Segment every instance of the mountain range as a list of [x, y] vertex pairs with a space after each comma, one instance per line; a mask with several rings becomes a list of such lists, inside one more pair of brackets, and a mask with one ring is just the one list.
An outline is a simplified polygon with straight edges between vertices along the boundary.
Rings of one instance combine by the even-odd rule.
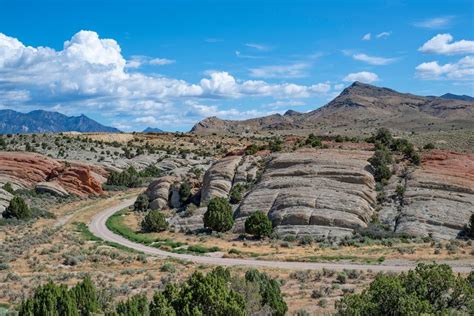
[[441, 97], [419, 96], [407, 93], [401, 93], [388, 88], [379, 87], [355, 81], [352, 85], [343, 90], [341, 94], [327, 104], [315, 110], [305, 113], [289, 110], [283, 114], [274, 114], [262, 117], [244, 120], [225, 120], [215, 117], [209, 117], [194, 125], [191, 131], [195, 133], [237, 133], [261, 131], [277, 131], [281, 133], [290, 132], [316, 132], [320, 134], [329, 134], [334, 133], [350, 135], [367, 134], [380, 127], [384, 127], [405, 132], [442, 131], [457, 129], [474, 129], [474, 102], [467, 96], [459, 96], [451, 94], [446, 94]]
[[148, 127], [144, 129], [143, 132], [144, 133], [160, 133], [164, 132], [164, 131], [158, 128], [156, 128]]
[[33, 133], [64, 132], [70, 131], [85, 132], [101, 132], [118, 133], [121, 131], [112, 127], [105, 126], [84, 115], [76, 116], [67, 116], [61, 113], [38, 110], [32, 111], [28, 113], [23, 113], [8, 109], [4, 110], [0, 110], [0, 134]]

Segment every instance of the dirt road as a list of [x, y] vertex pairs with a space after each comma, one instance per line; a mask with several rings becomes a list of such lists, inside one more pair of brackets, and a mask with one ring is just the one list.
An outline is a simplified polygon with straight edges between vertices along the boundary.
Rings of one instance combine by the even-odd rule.
[[[94, 235], [104, 240], [120, 244], [124, 246], [144, 253], [150, 255], [187, 260], [199, 264], [203, 264], [227, 266], [237, 266], [262, 267], [280, 269], [305, 270], [318, 270], [324, 268], [340, 271], [346, 269], [350, 269], [380, 271], [388, 271], [399, 272], [408, 270], [415, 267], [417, 263], [406, 261], [395, 263], [388, 263], [375, 265], [367, 264], [345, 263], [331, 263], [297, 262], [271, 261], [249, 259], [223, 258], [210, 257], [187, 254], [180, 254], [172, 253], [131, 241], [110, 231], [106, 226], [107, 219], [116, 212], [133, 204], [135, 200], [135, 197], [123, 201], [118, 205], [103, 210], [94, 217], [88, 227]], [[455, 272], [463, 272], [467, 273], [473, 270], [474, 263], [464, 263], [449, 262]]]

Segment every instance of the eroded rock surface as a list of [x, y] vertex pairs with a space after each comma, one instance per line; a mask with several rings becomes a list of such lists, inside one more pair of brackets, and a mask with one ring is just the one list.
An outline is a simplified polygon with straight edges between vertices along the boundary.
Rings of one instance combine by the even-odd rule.
[[[395, 232], [415, 236], [426, 236], [430, 235], [438, 239], [451, 239], [457, 236], [468, 222], [470, 217], [474, 212], [474, 154], [464, 154], [437, 150], [423, 154], [421, 167], [408, 174], [406, 181], [400, 177], [392, 177], [391, 182], [386, 188], [387, 201], [383, 206], [380, 215], [382, 221], [391, 225]], [[403, 199], [403, 205], [393, 198], [396, 194], [395, 190], [398, 185], [404, 185], [406, 189]]]
[[64, 163], [48, 157], [35, 153], [13, 152], [0, 152], [0, 183], [3, 184], [9, 181], [15, 187], [34, 188], [36, 184], [43, 182], [53, 182], [63, 188], [69, 193], [75, 194], [82, 197], [90, 195], [100, 195], [104, 193], [102, 189], [102, 184], [106, 179], [107, 171], [101, 167], [89, 165], [78, 162], [72, 162]]
[[373, 213], [372, 205], [375, 201], [375, 184], [372, 174], [367, 170], [369, 165], [367, 161], [373, 152], [363, 151], [341, 150], [310, 150], [306, 149], [291, 153], [275, 154], [267, 166], [259, 182], [243, 201], [236, 213], [237, 222], [236, 230], [242, 230], [244, 219], [257, 210], [267, 213], [277, 230], [283, 232], [310, 233], [314, 235], [329, 236], [339, 236], [349, 234], [356, 228], [367, 226]]
[[160, 210], [168, 207], [169, 198], [170, 194], [170, 189], [173, 184], [178, 181], [178, 178], [174, 176], [164, 176], [152, 181], [145, 192], [149, 199], [150, 203], [150, 209], [154, 210], [158, 209]]
[[202, 191], [201, 196], [201, 205], [206, 205], [211, 198], [218, 197], [227, 197], [232, 187], [236, 170], [242, 158], [241, 156], [229, 156], [221, 159], [214, 163], [206, 172], [204, 176]]

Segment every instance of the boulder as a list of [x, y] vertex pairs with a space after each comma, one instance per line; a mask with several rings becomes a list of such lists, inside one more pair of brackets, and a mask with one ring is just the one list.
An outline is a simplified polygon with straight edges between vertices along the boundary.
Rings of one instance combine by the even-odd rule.
[[145, 192], [148, 197], [150, 201], [150, 207], [152, 210], [159, 209], [163, 209], [168, 208], [169, 204], [170, 191], [172, 184], [178, 181], [178, 178], [173, 176], [164, 176], [152, 181]]
[[3, 213], [8, 206], [10, 202], [10, 201], [13, 197], [14, 196], [10, 193], [0, 188], [0, 216], [2, 212]]
[[69, 196], [69, 193], [57, 182], [40, 182], [35, 185], [35, 188], [36, 192], [43, 193], [48, 193], [61, 197], [65, 197]]

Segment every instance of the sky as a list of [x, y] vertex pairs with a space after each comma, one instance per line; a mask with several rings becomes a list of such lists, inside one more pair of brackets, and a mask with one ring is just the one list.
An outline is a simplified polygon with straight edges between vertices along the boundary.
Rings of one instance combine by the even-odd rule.
[[0, 109], [12, 109], [23, 112], [40, 109], [75, 115], [85, 114], [103, 124], [116, 127], [124, 131], [141, 130], [148, 126], [171, 131], [187, 131], [198, 121], [210, 115], [225, 119], [243, 119], [284, 112], [290, 108], [304, 113], [325, 105], [355, 80], [420, 95], [440, 95], [447, 93], [474, 95], [474, 1], [362, 1], [255, 1], [214, 1], [74, 0], [48, 1], [0, 0]]

